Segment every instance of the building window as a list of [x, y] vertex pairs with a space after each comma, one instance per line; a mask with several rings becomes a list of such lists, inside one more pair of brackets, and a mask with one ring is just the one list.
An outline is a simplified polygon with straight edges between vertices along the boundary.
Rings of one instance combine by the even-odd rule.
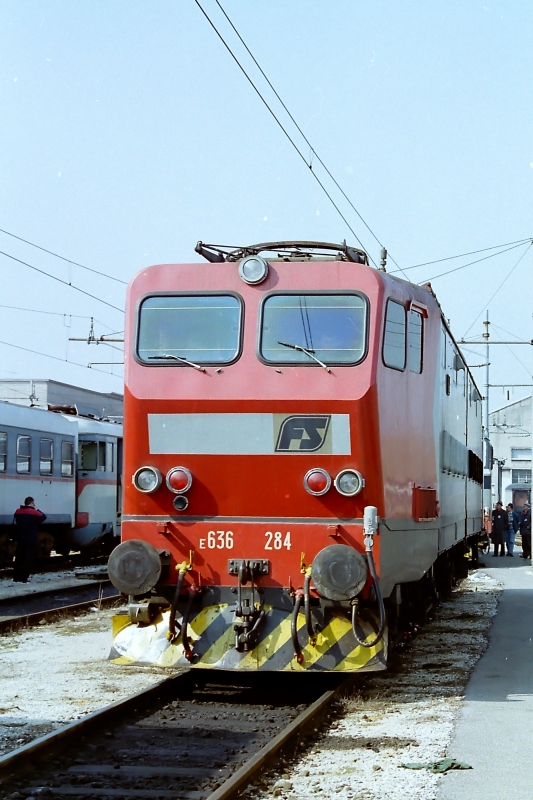
[[532, 469], [512, 469], [512, 484], [531, 484]]
[[419, 374], [422, 372], [423, 358], [423, 316], [419, 311], [409, 310], [408, 331], [409, 335], [408, 344], [408, 365], [410, 371]]
[[31, 437], [24, 435], [17, 435], [17, 473], [31, 473]]
[[386, 366], [399, 370], [404, 371], [406, 363], [406, 310], [404, 306], [390, 299], [387, 304], [383, 345], [383, 361]]
[[74, 474], [74, 445], [70, 442], [63, 441], [61, 447], [61, 475], [64, 477], [72, 477]]
[[53, 440], [42, 438], [40, 441], [40, 454], [39, 469], [41, 475], [52, 475], [53, 469]]
[[527, 448], [515, 447], [511, 449], [511, 460], [530, 460], [532, 457], [532, 448]]
[[0, 432], [0, 472], [5, 472], [7, 469], [7, 433], [3, 432]]

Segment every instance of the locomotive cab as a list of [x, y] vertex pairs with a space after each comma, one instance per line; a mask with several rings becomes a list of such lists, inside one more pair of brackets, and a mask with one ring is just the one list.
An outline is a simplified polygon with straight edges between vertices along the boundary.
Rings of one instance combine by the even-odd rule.
[[372, 269], [364, 252], [343, 245], [283, 242], [231, 250], [198, 244], [209, 264], [161, 265], [142, 271], [129, 286], [126, 343], [124, 512], [121, 543], [109, 560], [110, 576], [117, 587], [131, 598], [129, 616], [118, 620], [112, 657], [124, 662], [151, 659], [161, 664], [192, 663], [198, 666], [244, 669], [349, 670], [385, 668], [387, 653], [385, 604], [398, 585], [423, 579], [439, 556], [438, 500], [440, 429], [435, 413], [440, 396], [441, 312], [431, 292]]

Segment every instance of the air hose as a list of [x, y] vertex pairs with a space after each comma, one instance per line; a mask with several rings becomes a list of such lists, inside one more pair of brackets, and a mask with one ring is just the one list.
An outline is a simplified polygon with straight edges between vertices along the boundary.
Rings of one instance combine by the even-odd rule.
[[311, 614], [310, 593], [311, 569], [307, 568], [305, 575], [303, 592], [304, 594], [304, 606], [306, 625], [307, 632], [310, 639], [313, 639], [315, 632], [313, 628], [312, 618]]
[[193, 601], [197, 591], [197, 587], [194, 585], [188, 588], [188, 599], [184, 615], [183, 614], [181, 632], [185, 658], [189, 661], [193, 658], [193, 652], [189, 645], [188, 634], [188, 622]]
[[298, 616], [301, 605], [304, 598], [304, 593], [302, 589], [298, 589], [295, 593], [295, 601], [291, 621], [291, 637], [294, 650], [294, 656], [299, 664], [302, 664], [304, 657], [301, 648], [298, 636]]
[[384, 603], [373, 557], [373, 552], [374, 536], [377, 532], [378, 523], [377, 510], [375, 507], [369, 506], [364, 508], [364, 531], [365, 535], [364, 540], [370, 573], [372, 578], [379, 607], [379, 626], [376, 635], [372, 641], [361, 641], [356, 632], [358, 607], [359, 603], [357, 597], [352, 602], [352, 627], [354, 636], [358, 645], [368, 648], [374, 647], [382, 638], [384, 633], [386, 621], [386, 615]]
[[181, 629], [183, 626], [176, 622], [176, 613], [180, 598], [181, 591], [185, 575], [192, 567], [193, 564], [194, 552], [190, 550], [189, 557], [189, 562], [185, 561], [176, 565], [176, 569], [178, 572], [178, 579], [171, 606], [169, 618], [169, 629], [167, 633], [167, 638], [173, 645], [180, 634], [176, 630], [176, 624]]
[[176, 626], [177, 624], [181, 631], [181, 625], [176, 622], [176, 614], [184, 578], [186, 571], [182, 571], [180, 570], [176, 587], [171, 606], [169, 620], [169, 628], [167, 637], [172, 644], [177, 638], [179, 634], [176, 630]]

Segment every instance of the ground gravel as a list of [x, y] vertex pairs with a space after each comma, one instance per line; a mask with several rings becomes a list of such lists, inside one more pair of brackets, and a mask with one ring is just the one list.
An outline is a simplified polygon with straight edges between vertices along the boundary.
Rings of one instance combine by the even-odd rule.
[[332, 718], [325, 721], [318, 737], [303, 743], [299, 754], [265, 775], [260, 783], [249, 787], [246, 793], [247, 798], [278, 797], [293, 800], [336, 797], [340, 800], [435, 800], [439, 783], [447, 776], [437, 776], [426, 770], [415, 771], [403, 768], [402, 764], [416, 762], [433, 762], [448, 755], [461, 761], [461, 753], [447, 753], [465, 685], [475, 664], [487, 647], [487, 633], [496, 610], [501, 585], [483, 572], [476, 572], [463, 582], [451, 601], [441, 605], [434, 618], [394, 660], [389, 671], [362, 678], [356, 690], [337, 704]]
[[96, 609], [86, 615], [0, 636], [0, 754], [5, 753], [88, 713], [136, 692], [168, 675], [169, 671], [154, 667], [121, 667], [106, 661], [111, 645], [111, 616], [117, 611]]

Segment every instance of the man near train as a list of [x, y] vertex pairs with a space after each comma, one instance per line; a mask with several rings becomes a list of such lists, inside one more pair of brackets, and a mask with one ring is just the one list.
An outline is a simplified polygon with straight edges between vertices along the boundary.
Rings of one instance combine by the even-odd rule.
[[524, 508], [520, 517], [519, 528], [522, 539], [522, 553], [521, 557], [527, 559], [531, 559], [532, 554], [531, 547], [531, 507], [529, 503], [525, 503]]
[[36, 508], [34, 499], [27, 496], [23, 504], [15, 511], [14, 520], [16, 527], [16, 537], [17, 541], [15, 557], [13, 578], [14, 582], [28, 582], [32, 568], [39, 537], [39, 527], [46, 519], [46, 515]]

